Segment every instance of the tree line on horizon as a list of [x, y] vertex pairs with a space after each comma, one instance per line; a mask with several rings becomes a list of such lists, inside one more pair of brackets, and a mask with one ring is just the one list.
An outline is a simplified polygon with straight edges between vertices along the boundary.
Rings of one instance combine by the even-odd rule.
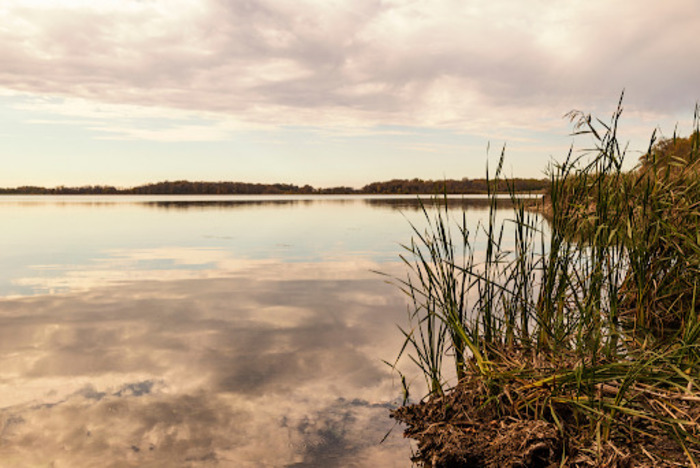
[[[488, 192], [488, 181], [484, 179], [468, 179], [424, 180], [416, 178], [412, 179], [394, 179], [387, 181], [370, 183], [359, 189], [343, 186], [324, 188], [315, 188], [309, 185], [302, 186], [280, 183], [269, 184], [237, 182], [167, 181], [142, 185], [130, 188], [121, 188], [105, 185], [89, 185], [77, 187], [60, 186], [51, 188], [36, 186], [23, 186], [12, 188], [0, 188], [0, 194], [15, 195], [271, 195], [326, 194], [483, 194]], [[547, 179], [523, 178], [515, 178], [507, 181], [516, 192], [542, 192], [547, 185]], [[505, 181], [499, 181], [495, 191], [506, 192], [509, 188]]]

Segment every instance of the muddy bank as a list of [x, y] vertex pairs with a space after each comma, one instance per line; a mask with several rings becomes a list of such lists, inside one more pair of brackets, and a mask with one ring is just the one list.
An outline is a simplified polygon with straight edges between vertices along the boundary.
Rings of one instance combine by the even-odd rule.
[[[527, 409], [519, 410], [527, 401], [527, 396], [510, 385], [495, 394], [479, 380], [473, 379], [463, 381], [444, 396], [430, 398], [424, 402], [399, 408], [392, 412], [392, 417], [404, 424], [404, 436], [417, 441], [418, 451], [412, 461], [420, 466], [433, 467], [497, 468], [612, 467], [617, 468], [690, 466], [683, 451], [668, 433], [642, 420], [634, 421], [626, 417], [620, 417], [620, 424], [635, 424], [635, 430], [619, 433], [603, 443], [589, 436], [589, 428], [579, 414], [569, 413], [563, 405], [549, 418], [541, 419], [527, 418]], [[694, 414], [696, 418], [700, 415], [699, 402], [683, 402], [686, 412]]]

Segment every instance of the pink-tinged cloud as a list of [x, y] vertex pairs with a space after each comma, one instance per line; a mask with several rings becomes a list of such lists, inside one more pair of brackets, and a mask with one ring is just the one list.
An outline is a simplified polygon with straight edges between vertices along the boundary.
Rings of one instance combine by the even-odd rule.
[[67, 2], [11, 1], [0, 8], [0, 86], [17, 92], [85, 99], [90, 101], [213, 113], [252, 124], [361, 125], [391, 124], [464, 126], [481, 119], [480, 127], [510, 119], [514, 125], [525, 125], [564, 108], [608, 105], [626, 88], [634, 107], [657, 114], [685, 113], [700, 96], [700, 41], [700, 4], [691, 0], [602, 2], [502, 1], [489, 3], [443, 0], [430, 2], [357, 0], [347, 1], [183, 0], [174, 2], [154, 0], [122, 2]]

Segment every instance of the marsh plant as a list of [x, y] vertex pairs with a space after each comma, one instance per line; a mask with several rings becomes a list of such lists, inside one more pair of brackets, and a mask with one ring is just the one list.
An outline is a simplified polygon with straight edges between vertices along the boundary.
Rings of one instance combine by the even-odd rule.
[[[425, 228], [413, 225], [413, 238], [405, 248], [406, 277], [395, 279], [410, 298], [409, 324], [401, 328], [405, 338], [399, 357], [407, 356], [423, 371], [430, 393], [423, 402], [444, 405], [436, 423], [449, 427], [456, 394], [467, 407], [461, 421], [487, 420], [544, 422], [556, 430], [559, 442], [549, 444], [550, 454], [560, 466], [623, 466], [625, 460], [643, 459], [652, 466], [675, 463], [696, 467], [700, 449], [698, 423], [700, 415], [700, 321], [697, 308], [700, 296], [700, 137], [697, 106], [691, 137], [658, 139], [653, 134], [647, 152], [633, 171], [623, 171], [626, 150], [618, 140], [618, 124], [622, 112], [621, 100], [608, 123], [579, 112], [569, 113], [576, 134], [592, 138], [593, 149], [582, 152], [570, 151], [564, 161], [548, 168], [549, 188], [542, 200], [522, 199], [511, 189], [510, 216], [504, 221], [495, 216], [501, 202], [494, 189], [509, 180], [502, 177], [503, 153], [489, 185], [490, 205], [488, 219], [470, 231], [465, 212], [457, 219], [445, 208], [424, 206]], [[414, 418], [420, 404], [411, 413], [402, 407], [394, 416], [410, 425], [407, 434], [418, 439], [423, 456], [447, 463], [444, 443], [427, 436], [429, 429]]]

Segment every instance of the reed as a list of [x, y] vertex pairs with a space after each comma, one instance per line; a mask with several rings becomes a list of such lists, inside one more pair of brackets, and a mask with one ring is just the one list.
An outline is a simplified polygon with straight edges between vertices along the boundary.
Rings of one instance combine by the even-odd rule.
[[[600, 466], [637, 455], [660, 467], [672, 449], [657, 446], [659, 439], [671, 443], [687, 466], [697, 466], [700, 449], [700, 432], [697, 421], [700, 414], [700, 320], [698, 316], [700, 265], [700, 143], [697, 106], [691, 138], [657, 141], [653, 134], [648, 152], [633, 171], [623, 172], [625, 150], [618, 140], [618, 125], [622, 112], [622, 98], [608, 123], [577, 112], [570, 114], [576, 134], [590, 136], [595, 149], [576, 155], [572, 149], [562, 163], [549, 166], [549, 192], [535, 210], [511, 189], [512, 216], [504, 222], [497, 221], [498, 199], [491, 190], [488, 220], [470, 232], [465, 214], [453, 220], [445, 202], [433, 209], [423, 208], [426, 228], [412, 225], [413, 237], [402, 256], [408, 276], [396, 280], [411, 300], [409, 327], [402, 329], [405, 340], [398, 357], [408, 355], [423, 372], [430, 391], [423, 408], [401, 409], [393, 415], [409, 425], [408, 433], [418, 438], [424, 457], [441, 455], [427, 440], [415, 413], [461, 394], [462, 401], [472, 401], [469, 418], [493, 417], [553, 424], [562, 443], [554, 450], [560, 466]], [[495, 173], [487, 176], [491, 189], [509, 182], [502, 174], [503, 152]], [[476, 252], [476, 242], [486, 242], [484, 252]], [[504, 240], [505, 232], [512, 233], [512, 239]]]

